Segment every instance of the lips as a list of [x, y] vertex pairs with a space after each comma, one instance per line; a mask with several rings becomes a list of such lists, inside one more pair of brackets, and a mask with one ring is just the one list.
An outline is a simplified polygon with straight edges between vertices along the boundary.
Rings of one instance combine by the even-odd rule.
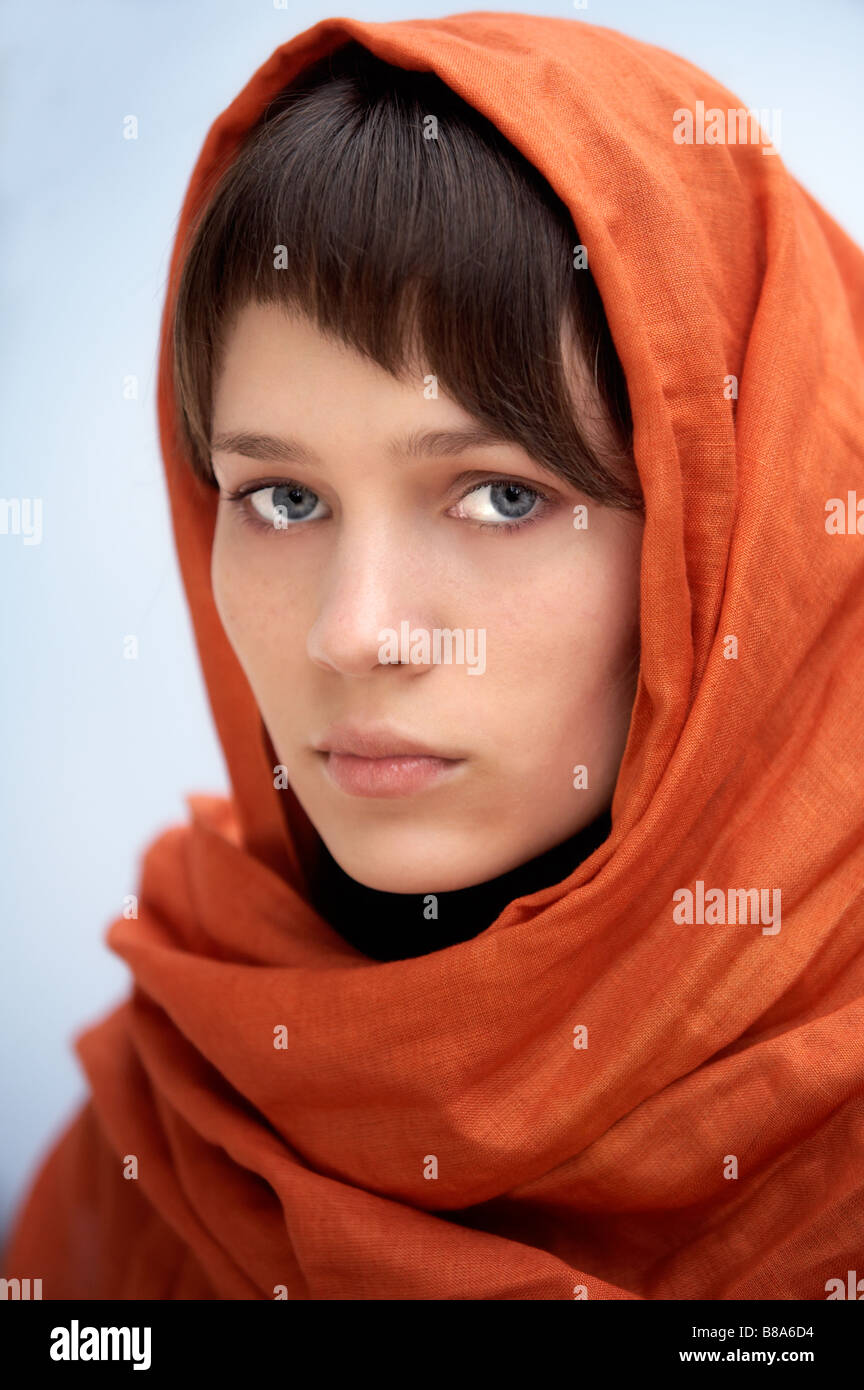
[[313, 746], [319, 752], [349, 755], [366, 759], [407, 757], [412, 756], [456, 761], [460, 761], [465, 756], [451, 750], [436, 748], [404, 734], [387, 725], [350, 725], [346, 723], [334, 726]]
[[346, 724], [335, 726], [314, 746], [324, 761], [327, 776], [341, 790], [349, 795], [365, 797], [398, 797], [411, 795], [446, 779], [462, 766], [465, 759], [451, 750], [445, 753], [384, 725], [362, 727]]

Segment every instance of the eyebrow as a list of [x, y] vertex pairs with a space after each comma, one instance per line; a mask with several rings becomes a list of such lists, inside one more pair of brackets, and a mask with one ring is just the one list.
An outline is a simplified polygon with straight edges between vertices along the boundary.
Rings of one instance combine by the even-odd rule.
[[[513, 440], [487, 427], [475, 426], [466, 428], [445, 430], [413, 431], [391, 440], [387, 452], [392, 458], [415, 459], [427, 457], [455, 457], [471, 449], [513, 444]], [[320, 464], [321, 460], [314, 452], [295, 438], [248, 431], [218, 432], [211, 441], [211, 451], [238, 454], [263, 462]]]

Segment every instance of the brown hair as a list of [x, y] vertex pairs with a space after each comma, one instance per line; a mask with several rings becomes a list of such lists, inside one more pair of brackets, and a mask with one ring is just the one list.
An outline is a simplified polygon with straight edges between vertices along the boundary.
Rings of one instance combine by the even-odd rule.
[[[580, 241], [568, 210], [536, 169], [487, 120], [432, 73], [409, 71], [387, 64], [353, 41], [302, 73], [272, 101], [219, 176], [187, 238], [173, 324], [174, 366], [181, 448], [197, 476], [215, 487], [210, 456], [212, 393], [228, 329], [236, 313], [250, 302], [283, 304], [399, 377], [422, 359], [443, 391], [479, 421], [525, 449], [538, 462], [604, 505], [640, 511], [643, 499], [632, 457], [632, 421], [625, 379], [590, 270], [573, 268], [574, 247]], [[591, 448], [582, 429], [561, 344], [564, 329], [582, 355], [613, 425], [616, 447]]]

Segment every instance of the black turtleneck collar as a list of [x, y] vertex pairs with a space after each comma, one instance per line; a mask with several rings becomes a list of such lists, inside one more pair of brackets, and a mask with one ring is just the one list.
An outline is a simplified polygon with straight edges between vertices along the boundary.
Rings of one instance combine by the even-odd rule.
[[510, 901], [562, 881], [607, 838], [611, 830], [611, 817], [607, 809], [593, 822], [562, 843], [527, 862], [488, 881], [462, 889], [429, 895], [384, 892], [362, 885], [342, 870], [322, 842], [313, 895], [314, 907], [351, 945], [374, 960], [391, 961], [420, 956], [475, 937], [492, 924]]

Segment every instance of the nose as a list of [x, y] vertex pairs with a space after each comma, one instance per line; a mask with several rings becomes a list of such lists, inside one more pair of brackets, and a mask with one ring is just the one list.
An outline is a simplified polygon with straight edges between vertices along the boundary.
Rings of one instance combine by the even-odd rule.
[[[323, 575], [319, 609], [307, 636], [307, 653], [314, 664], [345, 676], [364, 677], [389, 665], [401, 665], [397, 658], [400, 648], [387, 640], [389, 632], [399, 634], [407, 620], [410, 629], [432, 627], [430, 608], [435, 569], [403, 530], [378, 519], [351, 527], [344, 521]], [[403, 665], [399, 675], [420, 674], [426, 668], [414, 662]]]

